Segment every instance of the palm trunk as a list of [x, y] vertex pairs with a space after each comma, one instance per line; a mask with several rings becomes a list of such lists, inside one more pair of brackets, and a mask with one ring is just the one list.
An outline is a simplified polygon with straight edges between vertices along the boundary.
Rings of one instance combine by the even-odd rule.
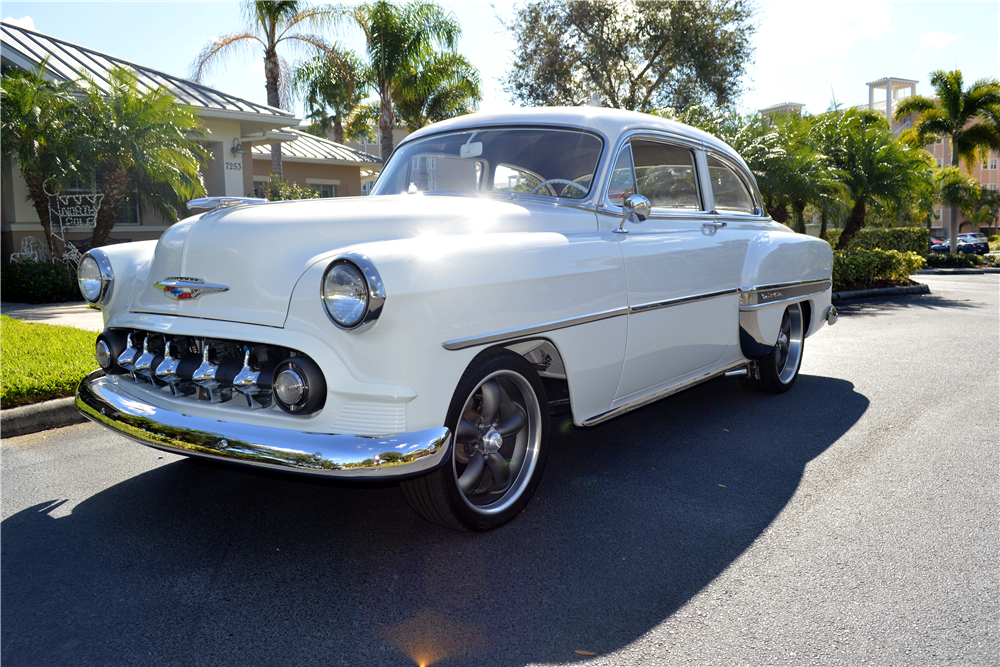
[[856, 202], [846, 222], [845, 226], [835, 250], [841, 250], [846, 249], [848, 245], [855, 235], [864, 227], [866, 216], [866, 208], [864, 198]]
[[45, 176], [39, 172], [26, 172], [21, 170], [43, 231], [47, 247], [52, 258], [56, 255], [52, 235], [48, 196], [45, 192], [44, 187]]
[[335, 143], [342, 144], [344, 140], [344, 133], [341, 115], [337, 114], [335, 116], [333, 130], [333, 140]]
[[394, 116], [391, 97], [387, 91], [382, 97], [380, 108], [379, 128], [381, 144], [381, 158], [384, 164], [387, 162], [393, 148], [393, 136], [392, 132], [394, 124]]
[[827, 233], [828, 217], [827, 213], [823, 212], [821, 214], [821, 225], [819, 238], [826, 240], [827, 238]]
[[793, 205], [794, 214], [796, 222], [796, 232], [802, 234], [806, 234], [806, 228], [804, 218], [805, 202], [795, 202]]
[[128, 174], [123, 170], [116, 167], [103, 172], [102, 179], [101, 191], [104, 196], [100, 207], [98, 211], [96, 225], [90, 243], [92, 248], [100, 247], [104, 244], [114, 226], [117, 222], [128, 184]]
[[[266, 81], [267, 105], [277, 108], [281, 108], [279, 91], [280, 75], [280, 65], [274, 46], [265, 50], [264, 63]], [[271, 173], [282, 176], [282, 151], [280, 142], [276, 142], [270, 145], [271, 159]]]

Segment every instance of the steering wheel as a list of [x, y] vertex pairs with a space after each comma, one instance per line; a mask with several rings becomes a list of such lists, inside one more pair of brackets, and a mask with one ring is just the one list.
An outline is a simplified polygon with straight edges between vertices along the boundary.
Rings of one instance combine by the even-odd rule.
[[543, 187], [550, 184], [563, 184], [575, 187], [581, 191], [583, 195], [587, 195], [588, 189], [585, 187], [574, 181], [566, 179], [556, 178], [548, 179], [543, 181], [537, 185], [531, 190], [530, 194], [536, 194]]

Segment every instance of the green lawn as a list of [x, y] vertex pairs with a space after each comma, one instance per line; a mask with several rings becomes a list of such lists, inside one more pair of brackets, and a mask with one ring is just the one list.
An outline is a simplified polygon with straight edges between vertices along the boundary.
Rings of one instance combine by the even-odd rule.
[[80, 380], [98, 367], [94, 354], [95, 333], [71, 327], [19, 321], [6, 316], [0, 316], [0, 405], [3, 409], [74, 395]]

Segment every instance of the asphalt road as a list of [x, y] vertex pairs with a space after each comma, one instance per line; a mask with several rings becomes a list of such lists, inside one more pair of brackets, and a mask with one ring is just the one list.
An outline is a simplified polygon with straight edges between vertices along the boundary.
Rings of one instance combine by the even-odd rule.
[[597, 665], [1000, 665], [1000, 488], [1000, 354], [1000, 274], [973, 276], [924, 276], [934, 294], [846, 303], [839, 323], [806, 341], [803, 374], [791, 392], [780, 397], [746, 393], [736, 381], [715, 381], [593, 429], [558, 428], [539, 494], [517, 520], [490, 535], [462, 535], [431, 526], [411, 513], [397, 489], [344, 489], [278, 480], [210, 468], [118, 438], [91, 424], [2, 441], [2, 663], [14, 665], [519, 665], [583, 663]]

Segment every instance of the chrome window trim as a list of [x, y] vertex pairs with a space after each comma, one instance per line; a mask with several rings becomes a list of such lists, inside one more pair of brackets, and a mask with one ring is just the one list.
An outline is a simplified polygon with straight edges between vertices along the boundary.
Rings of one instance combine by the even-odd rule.
[[689, 303], [738, 294], [737, 288], [683, 297], [656, 302], [652, 302], [629, 307], [629, 314], [635, 314]]
[[84, 257], [89, 256], [93, 258], [97, 263], [101, 274], [101, 290], [97, 300], [87, 302], [104, 306], [109, 302], [113, 291], [114, 283], [114, 275], [111, 263], [105, 252], [99, 248], [95, 248], [85, 252]]
[[326, 275], [332, 267], [340, 263], [350, 263], [360, 270], [365, 279], [368, 290], [368, 302], [365, 314], [359, 323], [351, 327], [346, 327], [337, 322], [323, 303], [323, 310], [329, 319], [338, 329], [354, 333], [362, 333], [373, 327], [380, 315], [387, 297], [383, 281], [374, 264], [365, 254], [354, 252], [350, 252], [336, 257], [327, 265], [320, 282], [320, 293], [321, 305], [323, 301], [323, 287]]
[[455, 351], [477, 346], [511, 341], [530, 336], [619, 316], [627, 315], [629, 311], [628, 307], [621, 307], [587, 315], [556, 320], [540, 324], [500, 331], [481, 335], [447, 341], [441, 344], [446, 350]]

